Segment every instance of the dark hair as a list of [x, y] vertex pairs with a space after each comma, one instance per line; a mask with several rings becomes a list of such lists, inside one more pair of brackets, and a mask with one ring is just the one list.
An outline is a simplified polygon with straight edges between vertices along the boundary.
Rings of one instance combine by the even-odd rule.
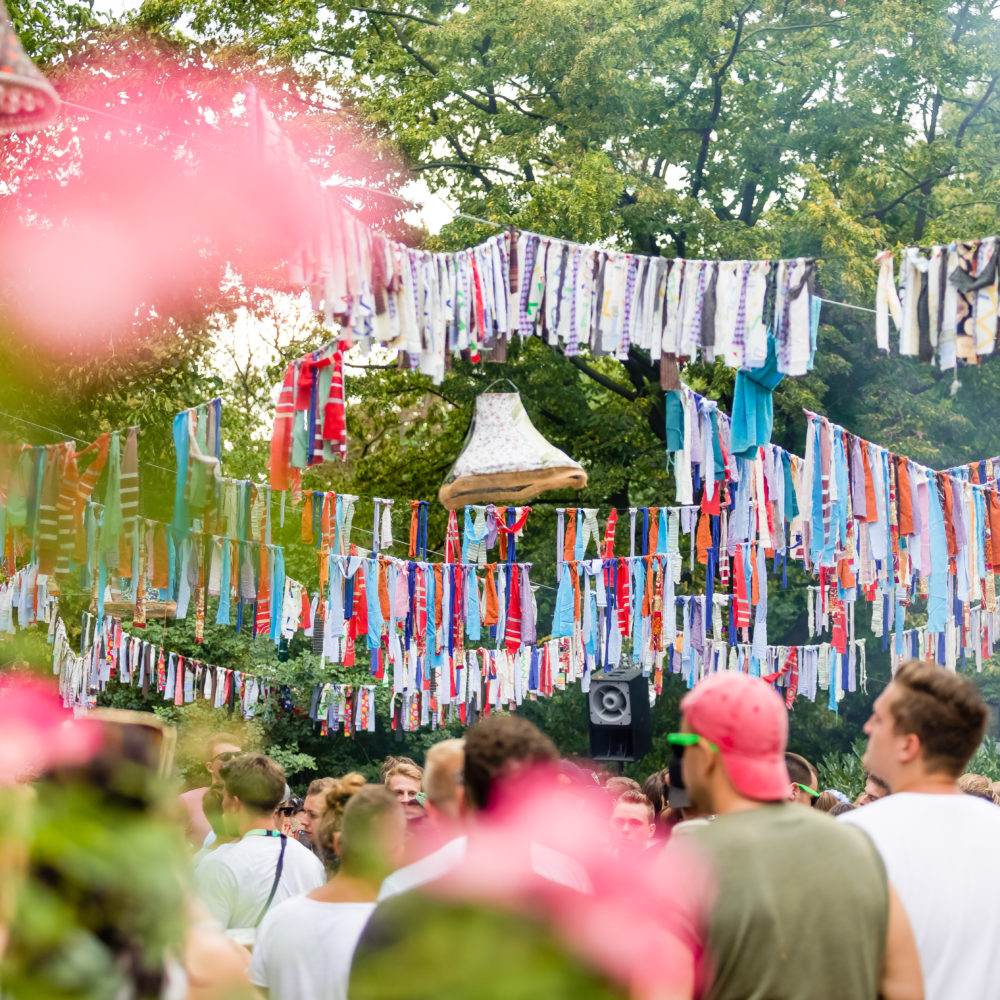
[[935, 665], [911, 659], [900, 666], [893, 680], [894, 696], [888, 705], [897, 735], [915, 734], [919, 740], [925, 766], [931, 773], [940, 772], [956, 778], [961, 774], [983, 739], [988, 717], [988, 710], [979, 690], [973, 682], [962, 676]]
[[857, 808], [856, 806], [850, 803], [838, 802], [831, 810], [830, 808], [828, 815], [832, 817], [836, 817], [847, 813]]
[[222, 808], [222, 790], [219, 785], [214, 784], [206, 790], [202, 800], [203, 811], [210, 826], [218, 839], [226, 835], [223, 811]]
[[642, 792], [651, 801], [657, 816], [667, 804], [669, 790], [666, 779], [666, 771], [662, 770], [653, 773], [646, 778], [641, 787]]
[[528, 720], [513, 715], [491, 715], [470, 729], [466, 736], [464, 775], [467, 799], [476, 810], [483, 810], [490, 804], [497, 779], [503, 776], [509, 765], [517, 763], [536, 764], [554, 763], [559, 757], [554, 743]]
[[805, 758], [795, 753], [786, 752], [785, 761], [791, 783], [799, 783], [814, 788], [814, 783], [817, 779], [817, 772]]
[[341, 867], [351, 873], [364, 875], [369, 874], [381, 876], [388, 870], [390, 861], [381, 855], [381, 845], [378, 835], [377, 825], [388, 817], [398, 813], [402, 819], [402, 808], [397, 797], [383, 785], [366, 785], [352, 794], [343, 811], [340, 833], [340, 857]]
[[869, 771], [864, 771], [865, 785], [869, 781], [871, 781], [884, 790], [887, 795], [889, 792], [889, 786], [885, 781], [876, 775]]
[[260, 813], [271, 813], [285, 798], [286, 782], [284, 769], [278, 764], [261, 753], [244, 753], [221, 766], [220, 773], [227, 795], [238, 798], [250, 810]]

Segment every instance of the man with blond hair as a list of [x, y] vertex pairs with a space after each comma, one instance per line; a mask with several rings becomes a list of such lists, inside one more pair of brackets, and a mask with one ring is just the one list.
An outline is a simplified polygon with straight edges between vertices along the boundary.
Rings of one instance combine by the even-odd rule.
[[869, 742], [862, 763], [883, 778], [892, 794], [838, 818], [838, 822], [861, 828], [875, 845], [898, 892], [914, 932], [928, 1000], [974, 997], [978, 1000], [1000, 1000], [1000, 979], [996, 975], [988, 942], [1000, 939], [1000, 872], [994, 859], [1000, 838], [1000, 811], [991, 802], [960, 792], [959, 778], [983, 739], [989, 712], [977, 686], [970, 680], [933, 664], [912, 660], [901, 665], [894, 678], [874, 702], [872, 714], [865, 727]]
[[384, 773], [383, 782], [386, 788], [396, 796], [402, 806], [408, 822], [421, 819], [426, 815], [421, 801], [423, 770], [408, 759], [399, 761]]
[[461, 739], [447, 739], [436, 744], [427, 751], [423, 776], [423, 785], [429, 832], [440, 845], [436, 850], [391, 874], [383, 881], [378, 898], [382, 900], [410, 890], [439, 878], [456, 866], [464, 855], [466, 840], [462, 823], [464, 788], [463, 770], [465, 741]]
[[212, 827], [205, 813], [203, 801], [206, 793], [219, 783], [218, 775], [221, 766], [242, 752], [240, 737], [230, 733], [223, 732], [214, 734], [205, 741], [203, 754], [204, 766], [209, 778], [209, 784], [186, 791], [179, 796], [179, 801], [185, 810], [187, 818], [185, 833], [192, 846], [199, 849], [209, 845], [215, 840]]

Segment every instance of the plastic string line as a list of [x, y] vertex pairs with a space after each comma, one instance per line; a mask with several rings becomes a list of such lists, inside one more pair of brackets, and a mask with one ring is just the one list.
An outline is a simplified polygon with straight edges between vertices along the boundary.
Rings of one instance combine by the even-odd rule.
[[[52, 427], [47, 427], [21, 417], [0, 411], [0, 417], [4, 417], [59, 437], [65, 440], [71, 440], [88, 447], [94, 443]], [[171, 470], [145, 460], [140, 460], [140, 464], [165, 472], [172, 475], [176, 475], [176, 470]], [[119, 433], [130, 428], [118, 428]]]
[[[195, 136], [178, 134], [164, 127], [147, 124], [63, 99], [62, 104], [84, 112], [99, 115], [139, 129], [149, 129], [185, 141], [189, 141], [201, 144], [207, 147], [219, 150], [219, 146]], [[330, 185], [330, 186], [348, 189], [355, 189], [394, 199], [414, 209], [418, 207], [410, 199], [395, 193], [355, 182]], [[504, 229], [513, 224], [490, 220], [452, 209], [455, 216], [493, 229]], [[827, 304], [875, 314], [876, 310], [872, 308], [817, 296], [820, 301]], [[515, 227], [521, 232], [546, 238], [563, 240], [562, 238], [534, 232], [520, 227]]]

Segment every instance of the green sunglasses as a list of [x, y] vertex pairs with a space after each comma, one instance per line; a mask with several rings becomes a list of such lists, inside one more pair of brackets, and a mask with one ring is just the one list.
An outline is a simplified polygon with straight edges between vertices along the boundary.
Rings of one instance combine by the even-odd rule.
[[668, 744], [675, 746], [686, 747], [696, 745], [702, 741], [713, 753], [719, 753], [719, 747], [707, 739], [695, 733], [670, 733], [667, 737]]
[[795, 785], [810, 796], [815, 799], [820, 796], [820, 792], [802, 783], [795, 782]]

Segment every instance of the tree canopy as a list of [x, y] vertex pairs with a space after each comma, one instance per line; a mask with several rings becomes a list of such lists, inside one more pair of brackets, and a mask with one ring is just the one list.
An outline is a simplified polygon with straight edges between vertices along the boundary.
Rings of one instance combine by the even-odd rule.
[[[146, 0], [117, 21], [95, 17], [86, 3], [11, 3], [13, 20], [32, 56], [66, 87], [88, 73], [127, 79], [133, 45], [169, 55], [171, 71], [189, 74], [187, 128], [204, 135], [206, 103], [224, 115], [248, 78], [268, 87], [283, 125], [320, 176], [352, 179], [386, 193], [354, 192], [383, 228], [441, 250], [468, 245], [507, 225], [649, 254], [722, 257], [817, 256], [822, 294], [834, 301], [872, 306], [877, 249], [991, 234], [1000, 202], [999, 3], [852, 0], [826, 3], [614, 0], [372, 0], [367, 6], [315, 0]], [[476, 395], [500, 377], [513, 380], [540, 432], [586, 465], [591, 479], [576, 503], [623, 506], [670, 501], [674, 491], [663, 453], [663, 398], [654, 364], [636, 348], [626, 361], [565, 357], [537, 340], [512, 350], [505, 364], [453, 364], [441, 386], [373, 359], [348, 363], [350, 461], [307, 473], [306, 484], [378, 496], [433, 497], [462, 443]], [[5, 410], [84, 436], [138, 421], [154, 442], [151, 461], [171, 467], [167, 415], [221, 391], [226, 401], [227, 472], [262, 473], [268, 435], [260, 417], [285, 361], [328, 336], [306, 317], [294, 322], [280, 282], [256, 273], [228, 282], [221, 258], [194, 308], [175, 314], [163, 307], [146, 355], [87, 367], [72, 359], [57, 387], [22, 378], [4, 396]], [[926, 364], [877, 355], [869, 313], [825, 304], [814, 373], [782, 382], [775, 394], [775, 441], [802, 453], [805, 406], [884, 446], [937, 468], [999, 453], [1000, 369], [989, 363], [962, 371], [960, 388]], [[799, 702], [792, 731], [809, 754], [849, 748], [871, 700], [858, 695], [846, 700], [841, 718]], [[414, 177], [447, 198], [460, 213], [434, 237], [405, 229], [402, 183]], [[65, 124], [39, 138], [37, 148], [7, 140], [0, 149], [8, 178], [26, 167], [24, 197], [38, 190], [53, 152], [66, 145]], [[240, 358], [221, 376], [217, 351], [244, 306], [276, 331], [274, 350]], [[553, 574], [554, 498], [542, 498], [529, 522], [524, 548], [542, 582]], [[804, 641], [804, 598], [794, 579], [785, 595], [769, 603], [771, 641]], [[529, 708], [572, 749], [581, 749], [583, 709], [570, 695]], [[686, 368], [685, 381], [729, 407], [733, 372], [698, 364]], [[274, 730], [321, 761], [324, 749], [305, 724], [279, 716]], [[271, 662], [274, 655], [212, 634], [220, 653], [239, 663]], [[284, 676], [307, 688], [310, 654], [293, 650]], [[157, 91], [151, 86], [130, 101], [128, 116], [156, 115]], [[668, 730], [680, 689], [672, 685], [657, 714]], [[2, 346], [12, 368], [24, 370], [24, 349], [6, 337]], [[870, 641], [869, 673], [885, 679], [888, 662]], [[445, 516], [436, 510], [431, 545], [441, 549]], [[551, 592], [538, 591], [541, 621], [551, 609]], [[345, 157], [344, 134], [364, 155]], [[314, 556], [297, 557], [305, 574]]]

